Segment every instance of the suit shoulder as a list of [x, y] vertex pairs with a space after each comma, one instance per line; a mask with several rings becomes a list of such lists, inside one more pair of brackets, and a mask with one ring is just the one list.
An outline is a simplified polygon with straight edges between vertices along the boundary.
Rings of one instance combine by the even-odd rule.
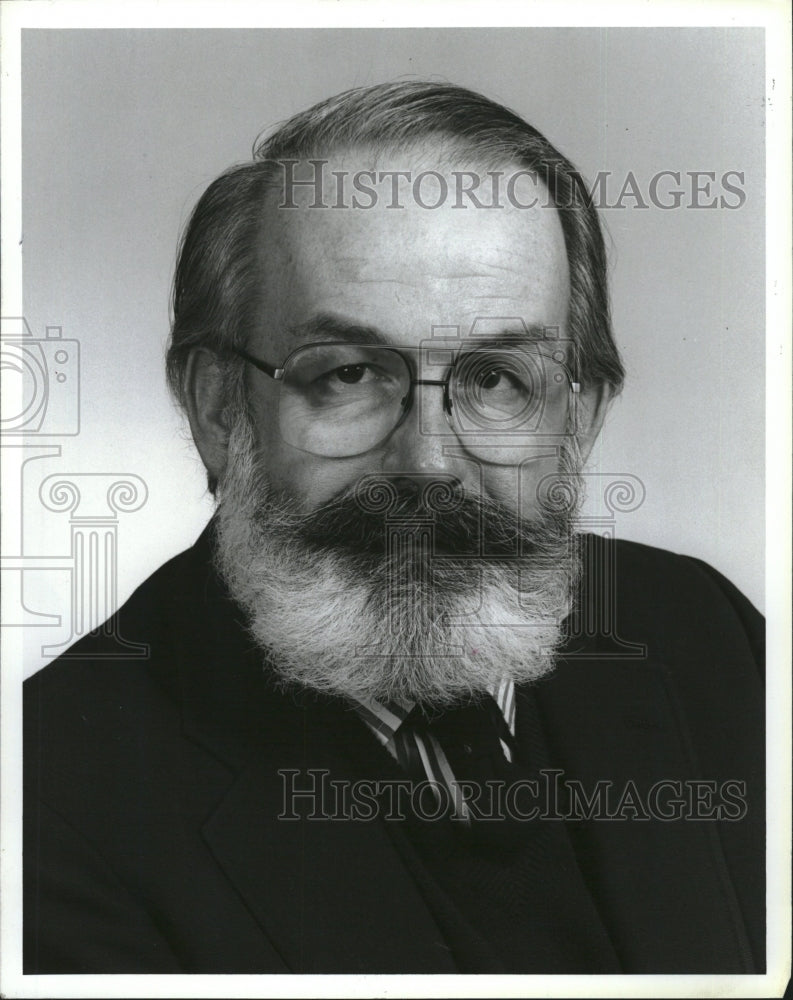
[[765, 620], [751, 603], [731, 582], [704, 561], [634, 541], [608, 539], [591, 534], [582, 536], [583, 554], [582, 608], [599, 607], [607, 629], [616, 629], [623, 639], [651, 646], [668, 662], [732, 662], [738, 659], [763, 676]]
[[599, 535], [588, 534], [581, 536], [585, 541], [585, 566], [594, 561], [600, 564], [609, 563], [617, 567], [618, 579], [625, 587], [635, 588], [644, 584], [652, 584], [654, 589], [653, 597], [656, 602], [666, 600], [675, 601], [679, 586], [683, 588], [686, 596], [695, 591], [700, 591], [702, 596], [717, 603], [725, 601], [742, 615], [762, 617], [747, 598], [720, 572], [703, 560], [698, 558], [630, 540], [604, 538]]
[[[197, 545], [172, 557], [135, 589], [128, 599], [107, 621], [80, 639], [63, 654], [25, 681], [26, 693], [36, 689], [56, 689], [66, 681], [70, 687], [86, 685], [105, 687], [121, 676], [137, 677], [141, 672], [129, 670], [131, 666], [142, 667], [156, 659], [167, 659], [176, 624], [187, 615], [194, 616], [201, 586], [208, 574], [208, 565], [199, 541]], [[124, 670], [112, 669], [124, 665]]]
[[177, 645], [183, 625], [187, 592], [195, 587], [198, 570], [193, 548], [170, 559], [137, 588], [120, 609], [101, 626], [81, 639], [55, 660], [30, 677], [24, 682], [24, 712], [27, 759], [43, 752], [54, 758], [67, 745], [72, 753], [82, 744], [98, 753], [102, 746], [118, 745], [133, 728], [131, 722], [174, 710], [176, 683]]

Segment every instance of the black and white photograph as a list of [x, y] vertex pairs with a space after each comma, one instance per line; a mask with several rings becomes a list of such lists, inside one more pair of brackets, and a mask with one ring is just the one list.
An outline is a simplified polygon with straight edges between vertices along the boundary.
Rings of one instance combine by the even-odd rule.
[[324, 5], [37, 3], [3, 4], [2, 607], [2, 995], [13, 996], [784, 996], [790, 975], [790, 4], [617, 4], [584, 14], [580, 5]]

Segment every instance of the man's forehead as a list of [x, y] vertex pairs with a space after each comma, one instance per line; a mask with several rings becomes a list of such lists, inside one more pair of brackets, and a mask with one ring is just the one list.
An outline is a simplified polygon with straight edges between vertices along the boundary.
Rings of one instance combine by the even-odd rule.
[[[520, 317], [527, 326], [563, 323], [569, 290], [564, 237], [559, 217], [540, 181], [523, 171], [519, 205], [517, 181], [511, 190], [515, 203], [488, 208], [492, 197], [459, 202], [455, 185], [486, 177], [493, 169], [464, 157], [453, 159], [439, 151], [415, 150], [392, 155], [368, 150], [357, 150], [311, 161], [289, 161], [287, 178], [301, 183], [272, 191], [265, 226], [263, 295], [280, 331], [303, 330], [311, 315], [340, 314], [369, 327], [391, 330], [390, 317], [400, 324], [400, 335], [427, 337], [432, 324], [455, 323], [468, 327], [477, 316]], [[511, 171], [522, 170], [518, 164], [506, 164], [504, 175], [491, 182], [497, 187]], [[292, 343], [305, 337], [288, 337]]]

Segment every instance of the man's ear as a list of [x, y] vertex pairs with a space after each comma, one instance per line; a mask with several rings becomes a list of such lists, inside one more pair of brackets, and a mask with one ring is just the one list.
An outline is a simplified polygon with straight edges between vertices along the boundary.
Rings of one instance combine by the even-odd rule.
[[586, 387], [582, 387], [578, 395], [577, 414], [577, 438], [582, 461], [586, 462], [601, 430], [606, 416], [614, 397], [613, 389], [606, 382]]
[[199, 348], [192, 351], [188, 358], [185, 375], [185, 402], [193, 439], [211, 480], [218, 481], [221, 477], [226, 465], [230, 429], [226, 423], [226, 401], [224, 397], [224, 383], [222, 371], [215, 353], [205, 348]]

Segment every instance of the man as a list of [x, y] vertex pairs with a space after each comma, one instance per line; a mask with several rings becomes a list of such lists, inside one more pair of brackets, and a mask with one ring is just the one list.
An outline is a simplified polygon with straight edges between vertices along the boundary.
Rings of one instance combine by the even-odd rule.
[[610, 330], [602, 236], [584, 185], [571, 163], [519, 117], [479, 95], [448, 85], [402, 83], [346, 92], [294, 117], [258, 146], [253, 162], [225, 173], [203, 195], [186, 230], [176, 271], [168, 371], [220, 506], [195, 547], [165, 565], [118, 611], [117, 633], [150, 646], [147, 662], [103, 659], [106, 630], [90, 636], [26, 685], [26, 972], [756, 972], [764, 969], [762, 623], [752, 606], [718, 573], [696, 560], [574, 532], [582, 469], [624, 374]]

